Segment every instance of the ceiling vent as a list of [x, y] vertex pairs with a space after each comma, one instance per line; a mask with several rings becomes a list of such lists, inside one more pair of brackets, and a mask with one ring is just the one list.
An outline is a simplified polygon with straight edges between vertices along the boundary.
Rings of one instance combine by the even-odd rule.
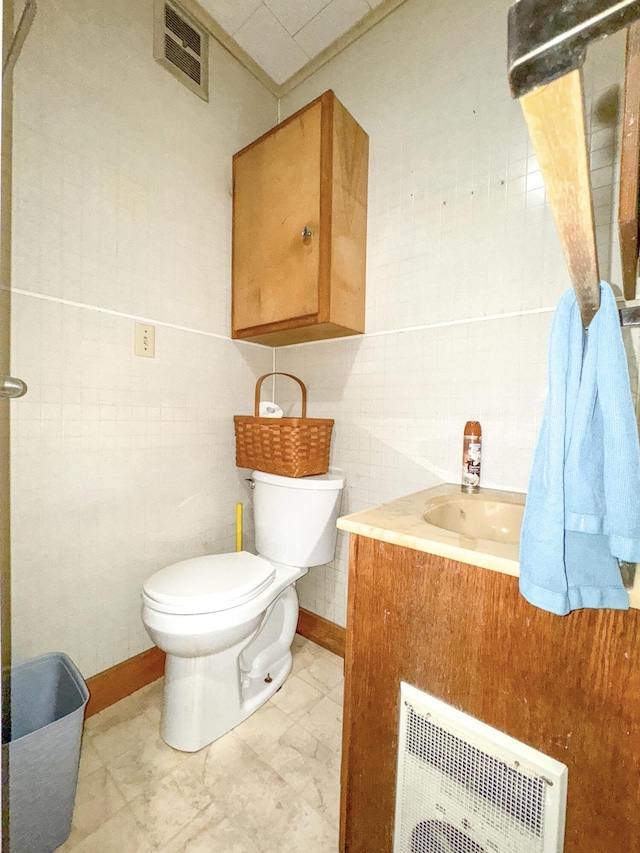
[[204, 29], [196, 20], [174, 3], [166, 0], [156, 0], [155, 7], [154, 36], [154, 58], [194, 93], [208, 102], [208, 35]]

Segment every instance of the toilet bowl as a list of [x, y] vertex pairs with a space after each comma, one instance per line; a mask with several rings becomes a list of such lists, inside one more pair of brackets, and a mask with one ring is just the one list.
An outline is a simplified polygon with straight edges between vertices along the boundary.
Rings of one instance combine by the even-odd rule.
[[236, 726], [257, 709], [281, 686], [291, 669], [291, 645], [297, 627], [298, 603], [295, 582], [313, 567], [334, 559], [337, 520], [344, 478], [336, 473], [304, 478], [287, 478], [255, 471], [252, 476], [257, 556], [246, 551], [192, 558], [161, 569], [145, 581], [142, 592], [142, 621], [152, 641], [166, 653], [164, 699], [161, 734], [167, 744], [182, 751], [195, 752]]

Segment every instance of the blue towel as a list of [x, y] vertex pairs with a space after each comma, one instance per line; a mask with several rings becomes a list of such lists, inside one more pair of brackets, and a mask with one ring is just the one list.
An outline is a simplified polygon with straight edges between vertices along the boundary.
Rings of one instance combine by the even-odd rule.
[[520, 540], [520, 592], [530, 603], [562, 616], [577, 608], [629, 609], [628, 595], [622, 584], [618, 561], [640, 562], [640, 446], [617, 307], [610, 285], [600, 282], [601, 305], [585, 334], [573, 288], [560, 299], [551, 328], [549, 352], [549, 387], [547, 401], [533, 463]]

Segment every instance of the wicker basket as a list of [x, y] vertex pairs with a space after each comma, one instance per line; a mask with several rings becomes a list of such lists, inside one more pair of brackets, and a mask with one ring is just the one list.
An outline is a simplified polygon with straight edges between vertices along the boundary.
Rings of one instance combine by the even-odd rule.
[[[306, 417], [306, 387], [302, 381], [291, 374], [277, 372], [265, 374], [257, 380], [255, 392], [254, 416], [234, 416], [236, 443], [236, 466], [294, 478], [326, 473], [329, 467], [331, 435], [334, 419], [312, 419]], [[298, 383], [302, 392], [302, 417], [260, 418], [259, 413], [261, 387], [264, 379], [273, 375], [287, 376]]]

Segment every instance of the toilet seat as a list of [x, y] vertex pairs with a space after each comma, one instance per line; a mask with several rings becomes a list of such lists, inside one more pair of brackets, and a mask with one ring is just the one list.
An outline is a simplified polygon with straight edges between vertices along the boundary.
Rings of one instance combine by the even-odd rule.
[[244, 604], [257, 596], [271, 584], [275, 575], [275, 567], [265, 559], [243, 551], [233, 553], [203, 556], [182, 561], [160, 570], [149, 577], [143, 584], [142, 598], [150, 608], [160, 612], [186, 615], [218, 612]]

